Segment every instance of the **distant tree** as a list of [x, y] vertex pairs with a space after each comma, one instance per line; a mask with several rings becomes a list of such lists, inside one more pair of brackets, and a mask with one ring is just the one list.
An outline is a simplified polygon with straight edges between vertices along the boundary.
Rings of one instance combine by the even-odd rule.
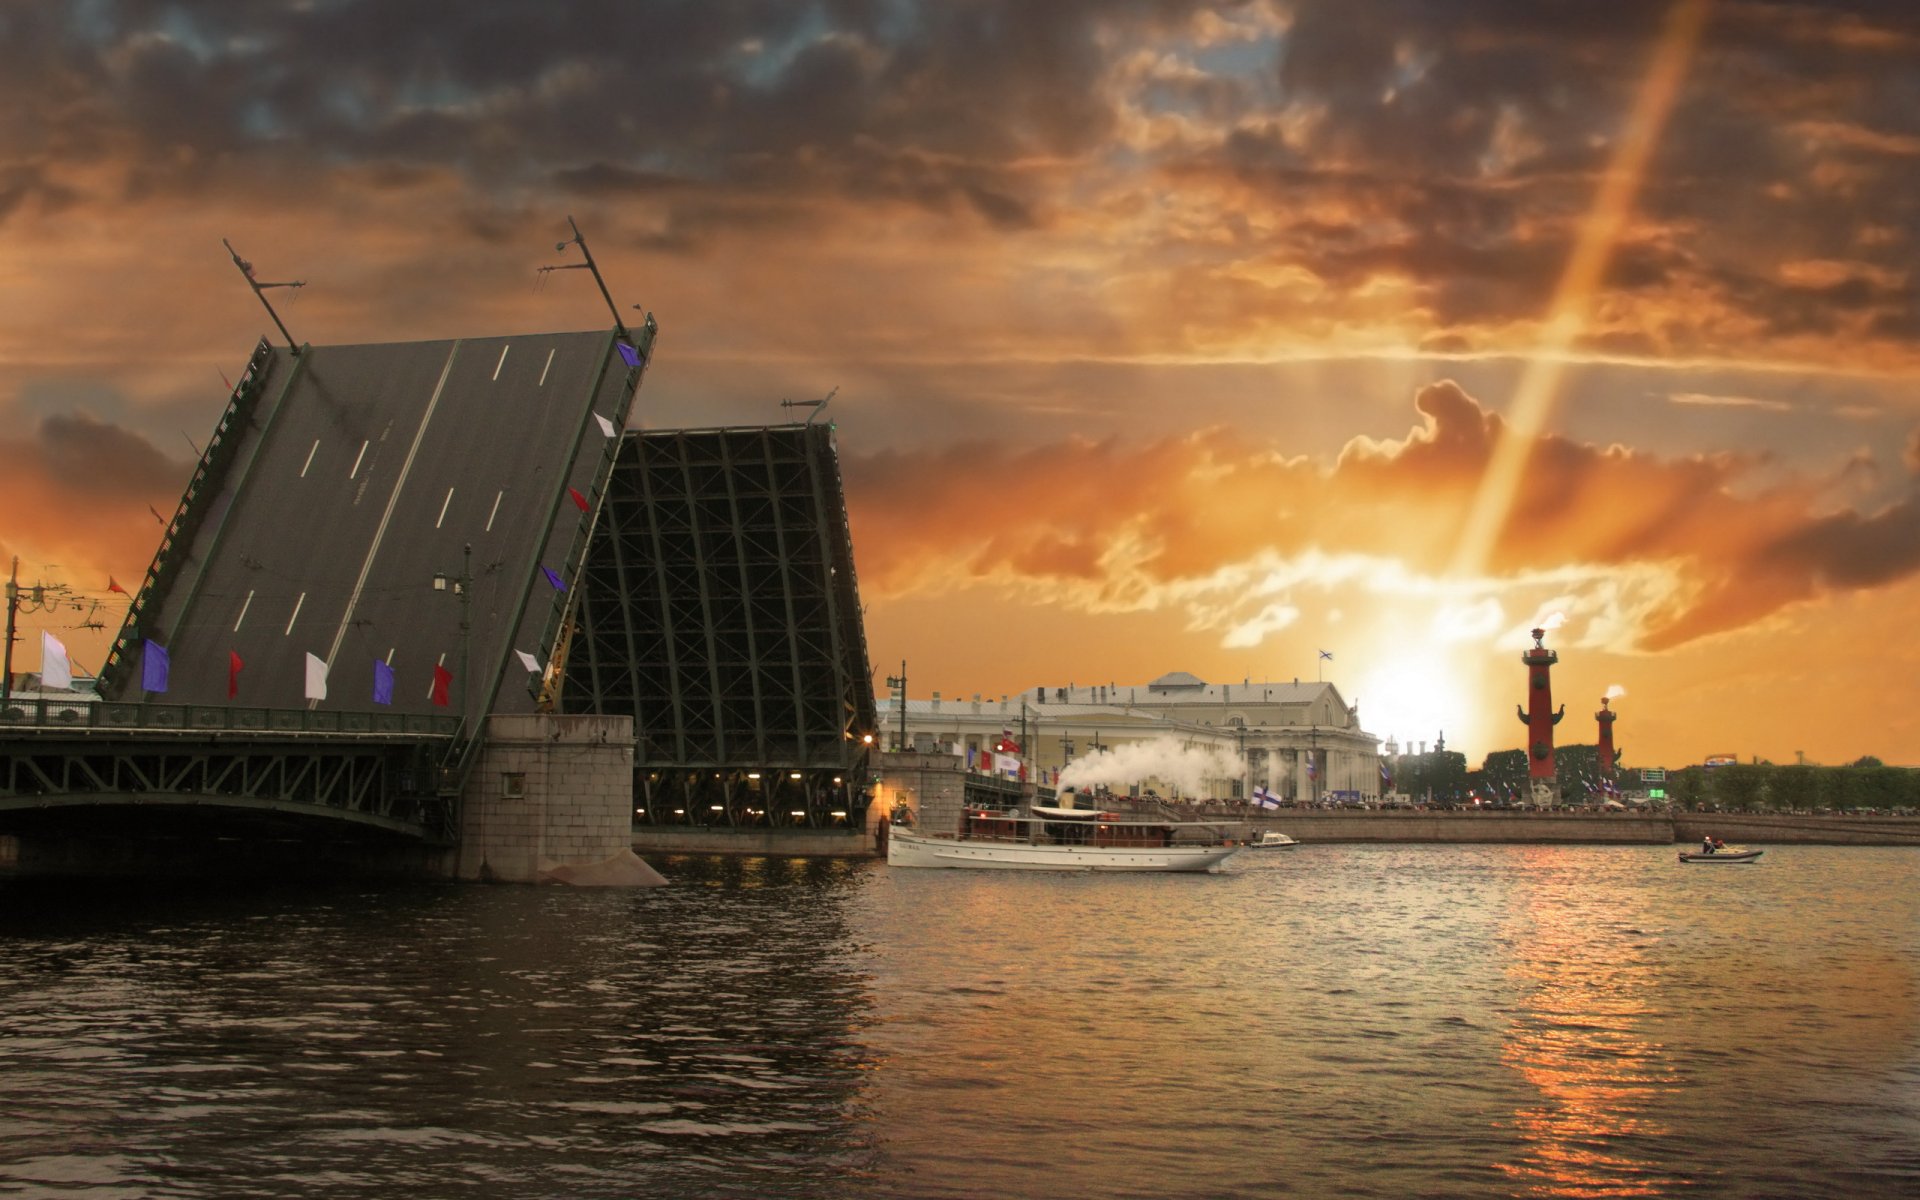
[[1430, 754], [1429, 784], [1433, 799], [1437, 802], [1459, 803], [1465, 799], [1467, 788], [1467, 770], [1465, 754], [1453, 751], [1444, 751]]
[[1714, 798], [1726, 809], [1750, 810], [1761, 806], [1772, 769], [1755, 764], [1734, 763], [1717, 768], [1713, 773], [1712, 788]]
[[1871, 755], [1865, 755], [1848, 765], [1857, 768], [1876, 768], [1884, 765], [1881, 759]]
[[1704, 770], [1697, 766], [1690, 766], [1668, 774], [1667, 790], [1674, 806], [1685, 809], [1697, 808], [1706, 800], [1707, 790]]
[[1900, 768], [1878, 766], [1860, 770], [1863, 806], [1881, 809], [1889, 809], [1903, 806], [1907, 795], [1907, 782], [1904, 777], [1911, 773]]
[[1528, 764], [1526, 752], [1517, 749], [1492, 752], [1486, 756], [1482, 770], [1489, 798], [1505, 802], [1527, 794]]
[[1853, 767], [1824, 767], [1819, 769], [1816, 779], [1818, 806], [1840, 812], [1857, 806], [1860, 797], [1859, 770]]
[[1776, 768], [1772, 786], [1772, 798], [1775, 805], [1800, 810], [1816, 807], [1818, 796], [1817, 776], [1819, 768], [1801, 765], [1794, 765]]
[[1560, 794], [1567, 803], [1581, 803], [1596, 802], [1599, 795], [1588, 786], [1598, 787], [1599, 781], [1597, 745], [1574, 744], [1556, 748], [1555, 754], [1557, 779]]

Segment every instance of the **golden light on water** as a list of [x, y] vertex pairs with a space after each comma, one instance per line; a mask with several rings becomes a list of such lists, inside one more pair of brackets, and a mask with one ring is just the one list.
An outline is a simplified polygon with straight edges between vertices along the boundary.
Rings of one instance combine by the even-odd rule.
[[1504, 414], [1504, 424], [1465, 521], [1451, 566], [1455, 576], [1481, 573], [1510, 515], [1533, 443], [1550, 417], [1569, 349], [1585, 327], [1590, 307], [1629, 215], [1652, 153], [1672, 109], [1707, 17], [1710, 0], [1682, 0], [1670, 14], [1652, 64], [1553, 297], [1544, 332]]

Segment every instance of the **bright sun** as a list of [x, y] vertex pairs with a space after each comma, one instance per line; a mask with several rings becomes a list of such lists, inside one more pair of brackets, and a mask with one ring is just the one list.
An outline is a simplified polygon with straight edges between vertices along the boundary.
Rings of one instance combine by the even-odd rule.
[[1430, 749], [1444, 730], [1453, 748], [1465, 750], [1469, 728], [1477, 729], [1483, 722], [1467, 701], [1473, 690], [1456, 656], [1434, 647], [1398, 647], [1389, 658], [1364, 672], [1348, 700], [1358, 699], [1361, 725], [1370, 733], [1397, 741], [1403, 753], [1424, 741]]

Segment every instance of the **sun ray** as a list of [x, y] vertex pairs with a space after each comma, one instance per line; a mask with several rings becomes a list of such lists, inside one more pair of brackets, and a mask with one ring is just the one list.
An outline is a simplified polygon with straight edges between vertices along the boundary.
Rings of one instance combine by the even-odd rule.
[[1508, 520], [1532, 446], [1552, 412], [1572, 344], [1581, 333], [1613, 251], [1628, 218], [1652, 152], [1676, 100], [1709, 12], [1710, 0], [1682, 0], [1671, 11], [1646, 78], [1554, 294], [1544, 334], [1518, 384], [1504, 416], [1504, 424], [1461, 531], [1450, 569], [1458, 576], [1483, 572]]

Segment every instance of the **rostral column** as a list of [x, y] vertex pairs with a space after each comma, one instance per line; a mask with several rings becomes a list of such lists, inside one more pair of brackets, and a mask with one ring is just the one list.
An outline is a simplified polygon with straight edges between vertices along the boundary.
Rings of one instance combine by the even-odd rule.
[[1530, 631], [1536, 645], [1523, 653], [1522, 660], [1529, 668], [1529, 701], [1525, 711], [1515, 706], [1520, 721], [1528, 726], [1527, 760], [1532, 803], [1539, 807], [1551, 807], [1558, 801], [1553, 738], [1553, 729], [1564, 716], [1564, 704], [1557, 712], [1552, 710], [1550, 670], [1557, 662], [1557, 652], [1543, 647], [1544, 629], [1536, 628]]
[[1610, 784], [1613, 778], [1616, 753], [1613, 738], [1613, 726], [1618, 714], [1610, 710], [1608, 697], [1601, 699], [1602, 708], [1594, 715], [1598, 724], [1597, 763], [1602, 783]]

